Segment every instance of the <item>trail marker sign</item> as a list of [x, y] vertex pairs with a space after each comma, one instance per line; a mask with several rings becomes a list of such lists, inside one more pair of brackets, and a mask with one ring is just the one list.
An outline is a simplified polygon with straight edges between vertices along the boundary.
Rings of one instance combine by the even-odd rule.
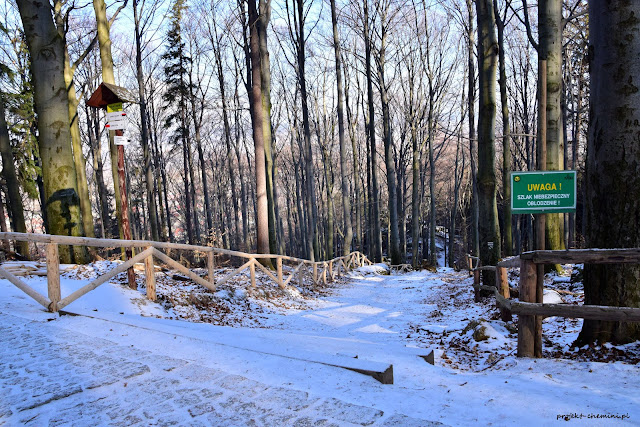
[[511, 208], [513, 214], [536, 214], [543, 213], [576, 212], [576, 200], [577, 186], [576, 171], [564, 171], [539, 171], [535, 172], [525, 171], [517, 171], [511, 172]]

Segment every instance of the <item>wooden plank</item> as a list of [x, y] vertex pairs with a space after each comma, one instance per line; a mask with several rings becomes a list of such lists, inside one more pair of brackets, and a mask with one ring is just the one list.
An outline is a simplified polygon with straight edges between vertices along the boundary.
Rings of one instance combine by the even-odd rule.
[[531, 260], [536, 263], [554, 264], [559, 263], [567, 264], [584, 263], [612, 264], [627, 263], [640, 263], [640, 248], [628, 248], [626, 249], [581, 249], [559, 250], [529, 251], [522, 254], [520, 259], [526, 259]]
[[640, 308], [620, 307], [587, 305], [551, 304], [512, 302], [512, 312], [521, 316], [528, 315], [535, 315], [543, 317], [548, 317], [555, 316], [571, 318], [579, 318], [595, 320], [611, 321], [632, 322], [640, 322]]
[[58, 312], [58, 303], [61, 298], [60, 280], [59, 261], [59, 255], [58, 244], [54, 243], [48, 243], [46, 247], [47, 283], [48, 289], [48, 297], [51, 302], [49, 307], [48, 307], [51, 312]]
[[147, 298], [151, 301], [155, 302], [157, 298], [156, 292], [156, 288], [155, 269], [153, 259], [153, 255], [150, 255], [144, 259], [145, 271], [145, 276], [146, 290]]
[[192, 280], [197, 283], [215, 292], [216, 287], [190, 270], [189, 269], [158, 250], [158, 249], [153, 248], [153, 255], [163, 262], [181, 272], [186, 275]]
[[253, 259], [251, 259], [248, 261], [240, 267], [230, 273], [223, 278], [215, 284], [215, 288], [216, 287], [220, 286], [225, 283], [238, 274], [248, 267], [253, 261]]
[[[534, 351], [535, 317], [530, 315], [523, 315], [519, 316], [518, 333], [517, 357], [534, 357]], [[522, 302], [534, 302], [536, 290], [536, 265], [532, 262], [528, 260], [524, 260], [521, 265], [519, 292], [519, 297]]]
[[28, 285], [17, 277], [8, 271], [0, 267], [0, 276], [4, 278], [10, 282], [14, 285], [19, 289], [28, 295], [44, 307], [48, 309], [51, 303], [51, 301], [46, 297], [42, 295], [33, 289]]
[[95, 289], [115, 276], [125, 271], [136, 263], [140, 262], [148, 256], [153, 253], [153, 249], [149, 248], [111, 270], [107, 273], [99, 277], [95, 280], [64, 298], [58, 303], [58, 309], [60, 310], [85, 294]]

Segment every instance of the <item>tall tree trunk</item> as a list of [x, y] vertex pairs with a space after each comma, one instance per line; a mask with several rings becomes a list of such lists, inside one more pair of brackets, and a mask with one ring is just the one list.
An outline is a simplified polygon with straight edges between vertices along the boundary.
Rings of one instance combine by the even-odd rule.
[[256, 202], [257, 248], [258, 253], [270, 253], [269, 240], [268, 205], [266, 182], [265, 147], [264, 134], [265, 118], [262, 104], [261, 63], [258, 28], [258, 15], [255, 0], [248, 0], [248, 20], [250, 35], [250, 41], [249, 45], [251, 65], [251, 84], [250, 101], [254, 146], [255, 150]]
[[343, 93], [342, 69], [340, 47], [335, 0], [331, 0], [331, 10], [333, 33], [333, 39], [335, 59], [337, 99], [338, 132], [340, 152], [340, 163], [341, 185], [343, 212], [343, 217], [345, 233], [343, 249], [343, 255], [348, 255], [351, 250], [351, 245], [353, 237], [353, 230], [351, 218], [350, 190], [347, 175], [347, 151], [344, 126]]
[[138, 0], [133, 0], [134, 22], [134, 27], [136, 46], [136, 74], [138, 86], [139, 103], [141, 124], [141, 141], [143, 153], [143, 169], [145, 180], [148, 215], [151, 239], [155, 241], [160, 241], [159, 234], [158, 220], [156, 215], [157, 209], [154, 194], [154, 176], [149, 146], [149, 126], [147, 113], [145, 87], [142, 66], [142, 50], [140, 28], [140, 18], [138, 10]]
[[476, 158], [476, 152], [475, 109], [475, 66], [474, 61], [475, 55], [474, 50], [473, 11], [473, 0], [466, 0], [468, 16], [467, 35], [468, 77], [468, 92], [469, 118], [468, 122], [470, 147], [470, 161], [472, 188], [471, 219], [471, 251], [473, 255], [479, 256], [479, 212], [478, 189]]
[[[589, 52], [591, 76], [590, 119], [586, 169], [586, 242], [588, 247], [599, 248], [631, 248], [640, 246], [640, 230], [637, 225], [640, 214], [640, 175], [637, 170], [640, 159], [640, 146], [637, 139], [640, 132], [640, 93], [635, 86], [640, 78], [640, 39], [637, 35], [640, 31], [640, 3], [617, 0], [607, 2], [589, 1], [590, 33]], [[591, 265], [587, 264], [584, 272], [585, 304], [636, 307], [640, 307], [640, 266], [628, 264]], [[591, 320], [585, 320], [578, 343], [605, 342], [624, 343], [640, 339], [640, 325], [636, 323], [610, 322]]]
[[[17, 2], [31, 58], [31, 72], [33, 77], [35, 110], [38, 116], [38, 138], [49, 228], [52, 234], [79, 236], [84, 235], [78, 195], [75, 167], [70, 141], [68, 106], [64, 76], [64, 41], [57, 31], [52, 18], [52, 11], [49, 3], [30, 0], [19, 0]], [[87, 252], [85, 247], [76, 247], [60, 246], [60, 260], [65, 263], [76, 262], [82, 263], [87, 261]]]
[[108, 190], [104, 182], [104, 167], [102, 157], [101, 145], [99, 140], [100, 136], [100, 128], [97, 110], [87, 106], [85, 101], [85, 113], [87, 117], [87, 123], [88, 127], [87, 132], [89, 136], [89, 140], [93, 159], [93, 166], [98, 194], [98, 200], [101, 214], [102, 232], [102, 237], [107, 238], [111, 237], [111, 220], [109, 212], [110, 211], [107, 199]]
[[398, 265], [402, 263], [402, 257], [399, 244], [398, 213], [397, 186], [397, 181], [395, 163], [393, 149], [393, 140], [391, 128], [391, 120], [389, 108], [388, 90], [384, 73], [386, 48], [387, 28], [388, 23], [385, 23], [387, 10], [382, 8], [378, 11], [381, 13], [381, 44], [378, 53], [378, 72], [383, 118], [383, 138], [385, 150], [385, 162], [387, 179], [388, 197], [389, 223], [389, 245], [388, 250], [392, 265]]
[[[547, 130], [546, 147], [547, 155], [546, 170], [561, 170], [564, 166], [564, 150], [563, 125], [561, 103], [563, 89], [562, 74], [562, 0], [540, 0], [538, 8], [540, 41], [539, 46], [539, 59], [547, 61], [547, 93], [546, 104]], [[552, 213], [554, 214], [546, 214], [546, 249], [556, 250], [565, 249], [564, 238], [564, 214]]]
[[[15, 232], [25, 233], [27, 232], [21, 193], [14, 162], [13, 152], [11, 147], [5, 113], [4, 95], [0, 92], [0, 152], [2, 159], [2, 176], [5, 181], [7, 188], [7, 194], [10, 210], [10, 215]], [[29, 258], [29, 251], [28, 242], [24, 241], [16, 241], [15, 246], [16, 251], [25, 257]], [[2, 219], [4, 222], [4, 215]]]
[[502, 123], [502, 139], [503, 157], [502, 165], [503, 187], [503, 226], [504, 252], [505, 256], [511, 256], [513, 252], [512, 231], [511, 194], [510, 177], [510, 173], [512, 169], [511, 162], [511, 142], [507, 88], [506, 65], [504, 47], [504, 36], [505, 20], [500, 17], [497, 0], [493, 0], [494, 10], [496, 21], [499, 55], [499, 83], [501, 103]]
[[313, 167], [313, 154], [311, 144], [311, 136], [308, 99], [305, 71], [305, 62], [306, 58], [305, 47], [305, 35], [304, 31], [305, 19], [305, 14], [303, 0], [295, 0], [297, 21], [298, 27], [296, 30], [297, 62], [298, 67], [297, 74], [300, 93], [303, 123], [305, 170], [307, 189], [307, 194], [305, 200], [307, 204], [308, 230], [310, 234], [309, 245], [310, 259], [313, 261], [319, 258], [320, 249], [317, 224], [318, 218], [316, 195]]
[[363, 0], [363, 31], [365, 47], [365, 71], [367, 83], [368, 103], [369, 114], [368, 121], [368, 128], [370, 149], [371, 175], [371, 191], [372, 215], [369, 226], [373, 225], [373, 257], [375, 262], [382, 262], [382, 238], [380, 225], [379, 198], [379, 193], [377, 179], [377, 156], [375, 130], [375, 117], [373, 93], [373, 86], [371, 66], [371, 50], [372, 44], [369, 32], [369, 21], [368, 0]]
[[[97, 33], [102, 70], [102, 78], [104, 83], [115, 84], [115, 80], [113, 66], [113, 60], [111, 51], [110, 24], [106, 15], [106, 5], [104, 0], [93, 0], [93, 4], [97, 25]], [[116, 214], [118, 222], [120, 239], [124, 237], [123, 221], [122, 216], [122, 203], [120, 191], [118, 170], [117, 166], [118, 160], [117, 148], [113, 142], [114, 131], [109, 131], [109, 146], [111, 163], [112, 177], [114, 185], [114, 196], [116, 207]]]
[[[476, 0], [478, 33], [479, 96], [478, 155], [478, 178], [480, 258], [483, 265], [495, 265], [500, 257], [500, 235], [496, 197], [495, 150], [495, 126], [496, 104], [495, 94], [498, 45], [495, 33], [495, 19], [492, 0]], [[494, 274], [483, 274], [483, 282], [490, 285], [495, 282]]]
[[264, 119], [263, 131], [264, 135], [266, 180], [267, 190], [269, 234], [269, 241], [270, 253], [277, 253], [277, 231], [276, 208], [277, 200], [274, 196], [274, 181], [273, 172], [274, 168], [273, 159], [273, 151], [274, 139], [272, 133], [271, 110], [271, 82], [270, 59], [268, 48], [267, 28], [270, 20], [271, 10], [271, 0], [259, 0], [259, 14], [257, 25], [261, 63], [261, 82], [262, 104]]

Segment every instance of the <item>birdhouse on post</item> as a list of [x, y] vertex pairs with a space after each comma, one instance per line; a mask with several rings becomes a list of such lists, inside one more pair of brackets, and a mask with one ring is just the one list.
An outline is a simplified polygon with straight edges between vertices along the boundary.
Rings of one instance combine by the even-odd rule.
[[[123, 110], [123, 103], [138, 103], [137, 99], [133, 93], [126, 88], [102, 82], [87, 101], [87, 105], [92, 107], [106, 110], [107, 120], [106, 128], [109, 134], [111, 158], [117, 157], [117, 186], [119, 190], [115, 193], [121, 197], [116, 197], [116, 209], [121, 235], [125, 240], [131, 240], [131, 230], [128, 212], [128, 201], [126, 187], [124, 156], [124, 146], [127, 141], [123, 133], [126, 128], [126, 115]], [[133, 268], [129, 268], [127, 272], [128, 282], [131, 289], [137, 289]], [[133, 255], [133, 247], [125, 249], [126, 260], [131, 259]]]

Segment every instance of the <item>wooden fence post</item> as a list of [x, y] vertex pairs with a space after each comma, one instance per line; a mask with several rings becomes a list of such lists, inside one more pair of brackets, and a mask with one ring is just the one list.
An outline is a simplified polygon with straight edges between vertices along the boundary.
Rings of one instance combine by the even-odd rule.
[[318, 279], [318, 269], [317, 264], [315, 261], [313, 264], [313, 284], [316, 285], [317, 285]]
[[323, 285], [327, 286], [327, 264], [325, 261], [323, 264], [322, 279], [322, 281]]
[[330, 261], [329, 262], [329, 282], [333, 282], [334, 281], [333, 264], [333, 260], [332, 260]]
[[276, 266], [277, 274], [278, 284], [280, 288], [284, 289], [283, 272], [283, 262], [282, 257], [278, 257], [277, 259], [276, 257]]
[[256, 287], [256, 283], [255, 266], [255, 262], [257, 262], [254, 257], [252, 260], [253, 261], [250, 265], [250, 273], [251, 287], [254, 288]]
[[207, 261], [208, 277], [209, 281], [214, 289], [215, 287], [215, 281], [214, 277], [215, 263], [214, 255], [213, 251], [211, 251], [207, 253]]
[[[157, 298], [156, 291], [155, 268], [154, 266], [153, 255], [150, 255], [144, 259], [145, 269], [145, 276], [146, 290], [147, 298], [151, 301], [155, 302]], [[152, 248], [150, 245], [147, 249]]]
[[474, 282], [473, 280], [474, 294], [474, 301], [476, 302], [480, 302], [480, 292], [481, 272], [480, 270], [475, 269], [474, 271], [473, 269], [473, 274]]
[[49, 307], [49, 311], [54, 312], [58, 312], [58, 303], [61, 298], [59, 264], [59, 252], [57, 243], [48, 243], [46, 246], [47, 281], [48, 285], [48, 297], [51, 302]]
[[[529, 315], [520, 315], [518, 325], [518, 336], [517, 357], [534, 357], [535, 323], [535, 316]], [[523, 302], [535, 302], [536, 298], [536, 289], [537, 273], [536, 264], [530, 260], [521, 260], [521, 264], [519, 290], [519, 299]]]
[[[496, 285], [498, 286], [499, 294], [508, 300], [510, 297], [510, 293], [508, 280], [507, 273], [507, 268], [498, 266], [496, 268]], [[508, 321], [512, 320], [512, 316], [510, 311], [502, 307], [498, 303], [501, 313], [501, 319], [504, 321]]]

